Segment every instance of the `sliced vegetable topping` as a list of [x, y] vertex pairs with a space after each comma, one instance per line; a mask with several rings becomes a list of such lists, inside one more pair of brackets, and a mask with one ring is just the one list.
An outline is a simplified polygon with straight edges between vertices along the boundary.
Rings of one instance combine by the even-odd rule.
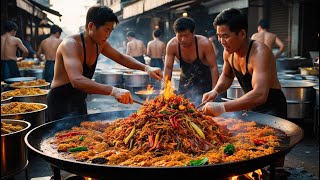
[[232, 155], [235, 151], [235, 149], [234, 145], [230, 144], [228, 144], [224, 149], [224, 153], [228, 155]]
[[197, 166], [204, 165], [208, 163], [208, 158], [206, 157], [198, 160], [190, 160], [189, 165], [192, 166]]

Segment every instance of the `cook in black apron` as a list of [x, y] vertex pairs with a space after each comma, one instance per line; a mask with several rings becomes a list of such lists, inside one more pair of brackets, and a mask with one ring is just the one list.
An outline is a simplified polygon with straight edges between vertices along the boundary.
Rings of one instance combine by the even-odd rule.
[[[287, 117], [287, 105], [285, 96], [281, 89], [276, 89], [270, 88], [267, 100], [265, 104], [261, 105], [251, 109], [253, 111], [265, 114], [267, 114], [275, 116], [286, 119]], [[252, 45], [254, 41], [253, 39], [249, 44], [249, 48], [247, 52], [246, 59], [246, 71], [245, 75], [238, 71], [234, 68], [234, 54], [232, 54], [232, 66], [234, 73], [238, 80], [245, 94], [253, 89], [252, 86], [251, 81], [252, 83], [252, 77], [249, 72], [248, 67], [249, 56]]]
[[44, 73], [44, 78], [46, 81], [47, 82], [51, 83], [53, 79], [54, 73], [54, 67], [55, 61], [53, 60], [46, 60], [45, 64]]
[[[48, 120], [51, 121], [63, 118], [68, 117], [87, 114], [87, 110], [86, 101], [87, 93], [77, 89], [73, 88], [71, 83], [70, 83], [54, 88], [50, 90], [47, 97], [48, 103]], [[98, 56], [98, 46], [96, 43], [96, 51], [97, 57], [95, 63], [90, 68], [86, 63], [86, 50], [84, 40], [83, 33], [80, 34], [82, 42], [84, 54], [83, 71], [83, 75], [88, 78], [91, 79], [94, 73], [97, 62]]]
[[2, 60], [0, 61], [1, 63], [1, 81], [4, 81], [6, 79], [16, 77], [20, 77], [20, 72], [18, 68], [16, 60]]
[[198, 45], [196, 36], [195, 35], [196, 50], [197, 58], [192, 62], [194, 63], [188, 63], [184, 61], [183, 60], [180, 48], [180, 43], [179, 46], [178, 44], [180, 60], [179, 58], [181, 70], [179, 86], [179, 93], [184, 94], [185, 99], [186, 98], [190, 98], [191, 103], [193, 101], [196, 106], [200, 104], [201, 103], [203, 94], [212, 90], [212, 81], [210, 68], [202, 63], [199, 57], [198, 50]]

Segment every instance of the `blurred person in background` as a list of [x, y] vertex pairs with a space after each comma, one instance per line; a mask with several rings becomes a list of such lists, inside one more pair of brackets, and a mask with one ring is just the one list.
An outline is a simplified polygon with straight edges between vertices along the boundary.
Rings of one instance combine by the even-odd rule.
[[177, 19], [174, 23], [173, 27], [176, 37], [172, 38], [168, 43], [166, 47], [165, 65], [164, 72], [164, 76], [170, 80], [172, 76], [173, 66], [175, 57], [179, 59], [181, 70], [179, 86], [179, 92], [185, 95], [183, 96], [190, 99], [190, 101], [197, 105], [201, 103], [201, 99], [203, 94], [212, 90], [215, 86], [219, 77], [215, 54], [214, 50], [213, 45], [207, 37], [200, 35], [195, 35], [195, 24], [193, 19], [186, 17], [182, 17]]
[[144, 56], [142, 56], [146, 54], [146, 48], [143, 41], [136, 38], [135, 36], [135, 32], [131, 31], [130, 31], [126, 34], [128, 42], [127, 43], [126, 54], [134, 58], [140, 62], [144, 64], [145, 64]]
[[147, 56], [149, 56], [151, 58], [150, 62], [150, 66], [158, 67], [161, 68], [162, 71], [164, 67], [164, 60], [166, 45], [164, 42], [159, 39], [161, 35], [161, 31], [157, 29], [153, 31], [153, 40], [148, 42], [147, 47]]
[[48, 106], [48, 119], [51, 121], [67, 117], [87, 114], [86, 98], [88, 94], [98, 94], [112, 96], [119, 102], [124, 104], [133, 103], [133, 99], [130, 91], [112, 86], [98, 83], [92, 80], [93, 75], [96, 68], [97, 61], [100, 54], [101, 54], [119, 64], [129, 68], [147, 72], [149, 76], [159, 80], [162, 78], [162, 73], [160, 69], [151, 67], [143, 64], [128, 55], [122, 54], [112, 47], [107, 40], [113, 30], [119, 22], [116, 16], [111, 9], [105, 6], [93, 6], [87, 11], [86, 19], [85, 30], [79, 34], [75, 34], [67, 37], [61, 42], [57, 50], [55, 59], [54, 76], [51, 86], [51, 88], [47, 96]]
[[26, 34], [25, 36], [25, 40], [23, 42], [24, 46], [28, 49], [29, 53], [27, 57], [25, 58], [35, 58], [35, 54], [36, 54], [35, 50], [33, 50], [31, 42], [31, 36], [30, 34]]
[[50, 29], [50, 36], [42, 41], [41, 42], [39, 48], [37, 52], [37, 56], [41, 61], [41, 55], [44, 54], [45, 59], [44, 78], [46, 81], [47, 82], [51, 83], [53, 79], [54, 73], [54, 69], [56, 54], [58, 47], [62, 41], [62, 39], [59, 39], [61, 35], [62, 31], [62, 30], [59, 26], [55, 25], [52, 25]]
[[275, 55], [275, 59], [279, 58], [283, 52], [285, 48], [284, 44], [276, 34], [269, 32], [268, 33], [269, 26], [268, 22], [264, 19], [261, 19], [258, 24], [257, 31], [258, 29], [258, 32], [252, 35], [251, 39], [256, 40], [265, 44], [272, 50], [272, 48], [274, 44], [277, 46], [278, 46], [278, 50]]
[[[17, 61], [23, 60], [29, 53], [27, 48], [23, 45], [22, 40], [16, 37], [15, 38], [18, 28], [18, 27], [16, 23], [12, 21], [6, 21], [4, 25], [4, 34], [1, 35], [1, 81], [8, 78], [16, 77], [20, 77], [20, 73], [17, 65]], [[17, 48], [19, 48], [22, 52], [22, 57], [17, 58], [16, 54], [17, 52]]]

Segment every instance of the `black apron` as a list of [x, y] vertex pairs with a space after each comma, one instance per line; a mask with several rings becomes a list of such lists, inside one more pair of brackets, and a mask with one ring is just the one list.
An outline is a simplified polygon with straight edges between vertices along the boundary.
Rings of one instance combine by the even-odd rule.
[[[276, 89], [270, 88], [266, 103], [251, 109], [253, 111], [265, 114], [267, 114], [275, 116], [286, 119], [287, 117], [287, 105], [285, 96], [281, 89]], [[253, 89], [252, 86], [252, 77], [249, 72], [248, 67], [249, 56], [252, 45], [254, 41], [253, 39], [249, 44], [249, 48], [247, 52], [246, 59], [246, 71], [245, 75], [238, 71], [234, 68], [234, 54], [232, 54], [232, 66], [234, 73], [238, 80], [245, 94], [246, 93], [247, 93]]]
[[[48, 120], [51, 121], [63, 118], [68, 117], [87, 114], [87, 109], [85, 100], [88, 94], [78, 89], [73, 88], [71, 83], [69, 83], [64, 85], [54, 88], [50, 90], [47, 97], [48, 103]], [[83, 45], [84, 56], [83, 71], [83, 75], [88, 78], [91, 79], [94, 73], [97, 62], [98, 56], [98, 46], [96, 43], [96, 51], [97, 57], [95, 63], [90, 68], [86, 63], [86, 50], [84, 40], [83, 33], [80, 34]]]
[[152, 67], [159, 67], [162, 71], [164, 67], [164, 63], [162, 58], [151, 58], [150, 65]]
[[15, 60], [2, 60], [0, 61], [1, 63], [1, 81], [4, 81], [6, 79], [16, 77], [20, 77], [20, 72], [18, 68], [17, 63]]
[[145, 61], [144, 57], [142, 56], [134, 56], [136, 57], [132, 57], [134, 58], [140, 62], [144, 64], [146, 64]]
[[44, 73], [44, 78], [46, 81], [47, 82], [51, 83], [53, 79], [54, 75], [54, 67], [55, 61], [53, 60], [46, 60], [45, 64]]
[[178, 46], [180, 59], [179, 58], [181, 70], [179, 85], [179, 92], [184, 95], [185, 98], [190, 98], [190, 101], [195, 103], [193, 104], [198, 105], [201, 103], [203, 94], [211, 90], [212, 88], [212, 81], [210, 67], [203, 64], [200, 59], [199, 57], [198, 50], [198, 45], [196, 35], [195, 37], [196, 49], [197, 59], [192, 63], [188, 63], [184, 61], [183, 60], [180, 47], [180, 43]]

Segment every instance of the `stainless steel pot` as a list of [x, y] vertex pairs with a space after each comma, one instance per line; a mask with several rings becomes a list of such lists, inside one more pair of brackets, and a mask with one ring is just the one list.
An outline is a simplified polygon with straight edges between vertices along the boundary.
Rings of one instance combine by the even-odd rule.
[[124, 85], [127, 87], [146, 87], [149, 83], [149, 75], [147, 73], [143, 72], [135, 72], [131, 74], [125, 73], [123, 75], [124, 81]]
[[[21, 102], [39, 103], [47, 104], [47, 98], [46, 98], [49, 91], [50, 90], [42, 90], [47, 92], [45, 94], [37, 95], [20, 96], [13, 96], [13, 97], [12, 101]], [[7, 91], [1, 94], [2, 95], [6, 94], [7, 92], [11, 92], [12, 90], [11, 91]]]
[[288, 70], [293, 70], [297, 71], [299, 67], [307, 67], [312, 66], [312, 60], [310, 59], [305, 58], [301, 57], [295, 57], [293, 58], [278, 58], [276, 61], [276, 63], [277, 71]]
[[100, 75], [100, 83], [114, 86], [118, 85], [122, 85], [123, 81], [123, 73], [117, 72], [103, 72], [99, 73]]
[[287, 117], [291, 119], [304, 119], [306, 120], [312, 116], [313, 110], [312, 102], [310, 101], [301, 102], [297, 101], [287, 101]]
[[231, 85], [229, 89], [227, 91], [227, 98], [230, 99], [236, 99], [244, 95], [244, 93], [240, 85], [238, 84], [234, 84], [232, 85]]
[[[46, 119], [46, 112], [47, 106], [46, 104], [38, 103], [27, 103], [30, 104], [38, 104], [43, 106], [44, 108], [37, 111], [28, 112], [24, 113], [10, 114], [1, 114], [1, 119], [10, 119], [23, 120], [27, 121], [31, 123], [31, 128], [34, 128], [45, 123]], [[7, 106], [5, 105], [7, 104], [3, 105], [1, 106]]]
[[32, 125], [28, 122], [20, 120], [6, 119], [1, 119], [1, 123], [2, 122], [14, 125], [19, 125], [23, 127], [23, 129], [19, 131], [7, 134], [1, 135], [1, 179], [5, 179], [11, 177], [16, 174], [18, 173], [26, 167], [28, 163], [27, 150], [27, 148], [24, 141], [24, 138], [28, 130], [31, 126]]
[[2, 100], [1, 99], [1, 104], [5, 104], [10, 103], [13, 98], [14, 97], [7, 97], [6, 99]]
[[27, 76], [36, 77], [36, 79], [43, 79], [43, 74], [44, 70], [42, 69], [28, 69], [27, 72]]
[[36, 80], [36, 77], [13, 77], [15, 78], [10, 78], [3, 80], [7, 83], [10, 84], [15, 82], [28, 81]]
[[301, 102], [312, 101], [314, 100], [315, 94], [313, 87], [315, 86], [315, 84], [307, 81], [297, 80], [280, 80], [280, 85], [281, 83], [282, 90], [286, 97], [287, 101]]

